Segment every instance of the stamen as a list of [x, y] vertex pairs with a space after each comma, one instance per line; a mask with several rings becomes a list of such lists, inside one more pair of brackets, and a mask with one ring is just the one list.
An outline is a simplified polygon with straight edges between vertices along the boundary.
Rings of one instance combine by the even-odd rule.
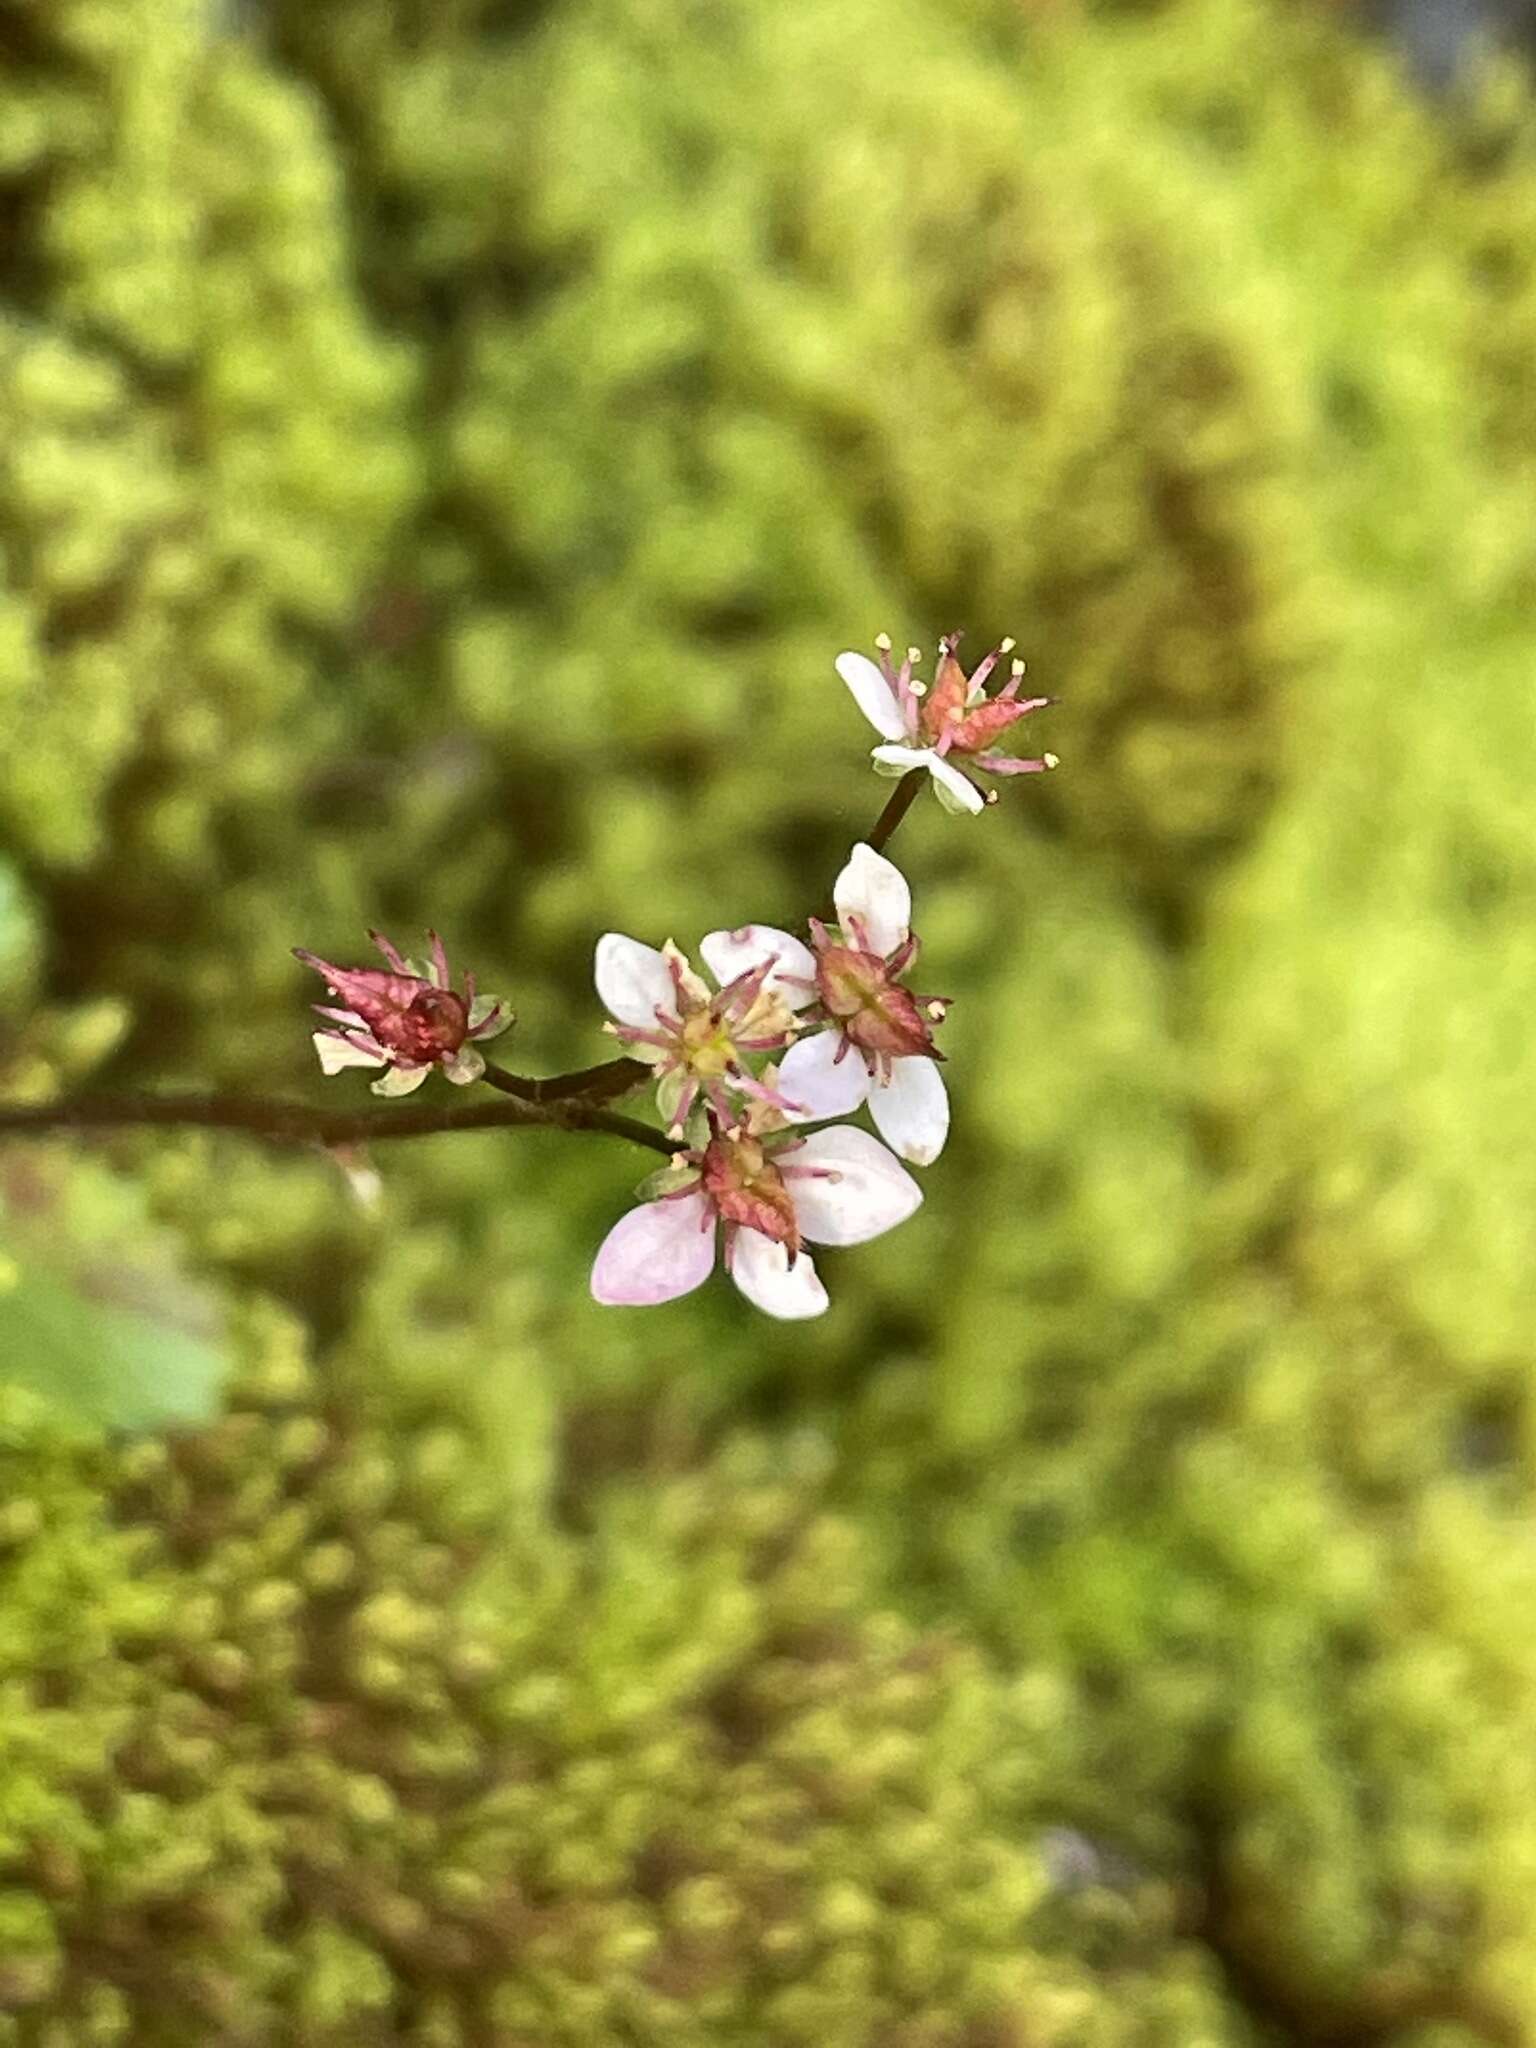
[[889, 634], [882, 631], [876, 634], [874, 644], [879, 652], [889, 654], [892, 649], [892, 642]]
[[1042, 757], [1045, 770], [1052, 770], [1059, 766], [1059, 756], [1048, 752]]

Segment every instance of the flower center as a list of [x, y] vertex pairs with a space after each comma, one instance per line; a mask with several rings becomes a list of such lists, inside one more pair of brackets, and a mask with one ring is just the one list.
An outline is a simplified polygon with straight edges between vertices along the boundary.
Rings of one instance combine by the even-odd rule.
[[453, 991], [428, 987], [417, 994], [406, 1008], [375, 1021], [372, 1026], [378, 1041], [411, 1063], [429, 1062], [459, 1050], [468, 1033], [468, 1009], [462, 998]]
[[707, 1007], [690, 1013], [684, 1020], [681, 1035], [681, 1048], [685, 1062], [692, 1072], [705, 1079], [717, 1079], [734, 1070], [739, 1064], [737, 1049], [730, 1034], [712, 1008]]
[[800, 1234], [788, 1188], [760, 1140], [747, 1134], [733, 1137], [717, 1132], [703, 1151], [702, 1184], [722, 1219], [749, 1227], [786, 1246], [792, 1259], [800, 1250]]
[[828, 1014], [863, 1054], [890, 1057], [933, 1054], [932, 1034], [912, 994], [891, 976], [885, 962], [876, 954], [835, 943], [819, 950], [817, 960], [818, 993]]

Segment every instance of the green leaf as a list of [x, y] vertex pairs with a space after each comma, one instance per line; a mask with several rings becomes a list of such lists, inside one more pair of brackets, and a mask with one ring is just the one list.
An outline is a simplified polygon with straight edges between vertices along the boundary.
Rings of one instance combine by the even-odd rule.
[[183, 1272], [173, 1236], [151, 1223], [138, 1190], [99, 1163], [24, 1146], [0, 1155], [0, 1382], [26, 1386], [81, 1423], [132, 1431], [205, 1418], [214, 1411], [227, 1360], [219, 1310], [211, 1295]]

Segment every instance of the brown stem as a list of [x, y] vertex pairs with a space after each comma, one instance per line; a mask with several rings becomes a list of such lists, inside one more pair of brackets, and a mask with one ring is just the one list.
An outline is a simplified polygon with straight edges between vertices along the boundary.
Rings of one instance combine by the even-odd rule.
[[489, 1086], [526, 1103], [545, 1104], [574, 1099], [592, 1103], [614, 1099], [652, 1076], [653, 1070], [639, 1061], [624, 1057], [552, 1077], [536, 1079], [513, 1075], [489, 1062], [482, 1077]]
[[587, 1102], [568, 1100], [543, 1105], [519, 1100], [436, 1107], [412, 1105], [361, 1112], [328, 1112], [297, 1103], [207, 1094], [161, 1096], [85, 1097], [55, 1104], [0, 1106], [0, 1137], [69, 1129], [142, 1127], [197, 1127], [239, 1131], [275, 1142], [331, 1147], [429, 1136], [447, 1132], [530, 1127], [598, 1131], [623, 1138], [669, 1157], [676, 1148], [659, 1130]]
[[918, 795], [928, 771], [923, 768], [912, 768], [900, 779], [865, 842], [877, 853], [883, 853]]

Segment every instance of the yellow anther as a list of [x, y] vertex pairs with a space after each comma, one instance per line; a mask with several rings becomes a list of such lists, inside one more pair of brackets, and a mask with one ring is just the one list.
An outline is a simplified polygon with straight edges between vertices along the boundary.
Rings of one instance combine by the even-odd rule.
[[1015, 638], [1006, 637], [999, 643], [999, 652], [1006, 655], [1012, 652], [1016, 644]]
[[880, 632], [875, 637], [874, 643], [878, 651], [888, 654], [893, 646], [890, 637], [886, 632]]
[[1059, 756], [1053, 753], [1046, 753], [1043, 757], [1044, 765], [1047, 770], [1054, 770], [1059, 764]]

